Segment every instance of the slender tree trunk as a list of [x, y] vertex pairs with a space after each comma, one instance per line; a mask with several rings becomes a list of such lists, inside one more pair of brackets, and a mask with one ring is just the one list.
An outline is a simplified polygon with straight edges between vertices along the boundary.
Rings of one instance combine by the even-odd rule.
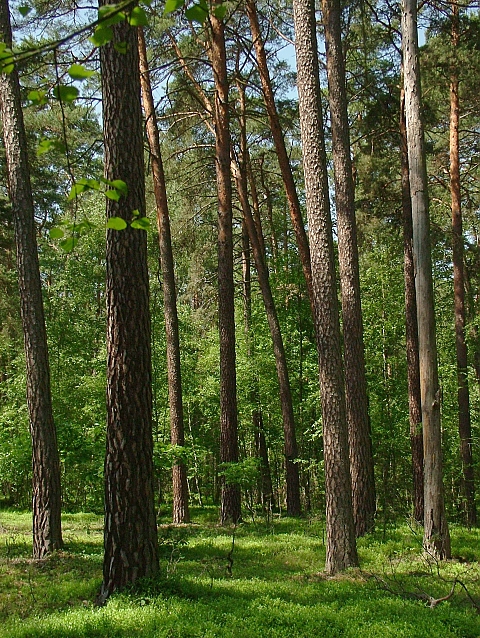
[[306, 282], [310, 300], [313, 308], [313, 297], [312, 278], [310, 258], [310, 250], [306, 233], [295, 183], [287, 152], [274, 97], [263, 40], [261, 34], [255, 0], [246, 0], [246, 9], [250, 24], [263, 93], [273, 139], [287, 198], [292, 223], [296, 238], [301, 263]]
[[[219, 295], [220, 373], [220, 398], [221, 426], [220, 453], [222, 463], [237, 462], [239, 457], [237, 432], [238, 426], [236, 384], [235, 330], [234, 311], [233, 246], [232, 213], [232, 191], [230, 167], [229, 93], [227, 75], [224, 24], [214, 15], [210, 15], [211, 35], [210, 53], [215, 83], [215, 134], [218, 207], [218, 273]], [[222, 490], [220, 519], [222, 524], [239, 521], [241, 517], [240, 490], [238, 485], [223, 481]]]
[[[452, 224], [452, 255], [454, 278], [454, 302], [457, 372], [460, 450], [462, 463], [466, 517], [466, 521], [469, 526], [476, 526], [477, 522], [475, 499], [475, 487], [472, 448], [472, 439], [468, 377], [468, 368], [467, 345], [465, 335], [466, 312], [465, 307], [464, 256], [464, 245], [462, 225], [459, 147], [459, 119], [460, 115], [459, 94], [459, 83], [457, 63], [454, 62], [451, 69], [450, 86], [450, 181]], [[454, 54], [458, 47], [459, 37], [459, 5], [455, 2], [451, 2], [452, 14], [452, 32], [451, 37]]]
[[236, 162], [232, 162], [232, 172], [234, 173], [241, 206], [252, 249], [260, 287], [272, 339], [279, 388], [284, 434], [284, 444], [286, 479], [287, 507], [287, 515], [298, 516], [301, 512], [299, 470], [296, 461], [298, 454], [293, 406], [287, 363], [284, 345], [275, 304], [270, 284], [268, 269], [265, 261], [263, 244], [259, 238], [256, 224], [251, 211], [248, 194], [246, 167], [243, 161], [245, 157], [246, 144], [245, 97], [240, 85], [241, 119], [241, 142], [242, 150], [240, 167]]
[[404, 250], [405, 313], [406, 353], [407, 365], [410, 435], [412, 458], [414, 518], [418, 523], [423, 524], [424, 516], [423, 432], [422, 425], [420, 379], [418, 339], [417, 308], [415, 292], [415, 279], [413, 249], [413, 236], [412, 205], [410, 191], [407, 140], [406, 133], [404, 87], [401, 87], [400, 114], [401, 176]]
[[376, 506], [374, 468], [369, 416], [364, 350], [356, 221], [355, 214], [355, 197], [350, 148], [350, 141], [345, 80], [345, 68], [341, 37], [341, 5], [339, 0], [322, 0], [322, 7], [325, 35], [332, 136], [332, 147], [335, 181], [336, 206], [342, 307], [345, 371], [345, 387], [354, 518], [357, 537], [373, 530]]
[[[171, 436], [171, 445], [184, 447], [184, 414], [183, 409], [178, 316], [177, 311], [173, 253], [172, 252], [170, 224], [165, 179], [162, 161], [158, 128], [149, 74], [147, 55], [143, 31], [140, 27], [138, 31], [138, 41], [143, 105], [145, 114], [147, 135], [151, 157], [154, 190], [156, 205], [161, 267], [163, 276], [164, 310], [165, 319]], [[172, 472], [173, 500], [173, 523], [186, 523], [190, 521], [188, 499], [187, 470], [184, 462], [180, 460], [173, 465]]]
[[314, 2], [310, 0], [294, 0], [295, 45], [297, 61], [297, 79], [306, 194], [306, 201], [311, 251], [316, 331], [319, 362], [323, 428], [326, 502], [326, 572], [333, 574], [358, 564], [353, 513], [344, 384], [342, 365], [332, 232], [329, 203], [328, 184], [320, 90]]
[[[145, 185], [137, 30], [125, 22], [113, 26], [114, 39], [100, 49], [102, 81], [105, 152], [105, 175], [108, 180], [121, 179], [127, 184], [128, 194], [117, 202], [107, 199], [106, 218], [121, 217], [128, 223], [124, 230], [108, 229], [106, 257], [107, 279], [107, 444], [105, 464], [105, 511], [103, 584], [97, 601], [100, 605], [116, 590], [140, 578], [154, 576], [159, 570], [157, 535], [154, 500], [151, 371], [151, 336], [146, 232], [142, 230], [131, 228], [132, 212], [137, 209], [141, 216], [145, 216]], [[113, 45], [119, 42], [126, 43], [126, 53], [119, 53]]]
[[440, 394], [437, 357], [429, 218], [428, 189], [423, 127], [421, 119], [421, 91], [418, 52], [417, 11], [416, 0], [402, 0], [402, 41], [404, 70], [405, 106], [407, 133], [410, 189], [412, 200], [413, 240], [415, 265], [420, 375], [424, 445], [424, 546], [426, 551], [441, 559], [451, 557], [450, 540], [445, 510], [444, 496], [440, 414]]
[[[10, 74], [0, 74], [0, 104], [7, 169], [8, 188], [11, 201], [15, 232], [20, 308], [24, 338], [26, 365], [26, 388], [32, 446], [33, 490], [33, 557], [38, 559], [63, 546], [61, 527], [61, 495], [60, 466], [56, 433], [52, 411], [49, 361], [37, 248], [33, 200], [19, 82], [17, 71], [13, 70]], [[0, 39], [9, 46], [13, 45], [8, 0], [0, 0]]]

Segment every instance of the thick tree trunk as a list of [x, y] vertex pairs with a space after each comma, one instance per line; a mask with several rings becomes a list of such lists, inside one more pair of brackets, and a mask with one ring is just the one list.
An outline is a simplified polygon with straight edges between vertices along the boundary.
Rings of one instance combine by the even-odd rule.
[[313, 308], [313, 294], [309, 244], [303, 220], [295, 182], [289, 160], [274, 97], [263, 40], [261, 34], [255, 0], [246, 0], [246, 9], [249, 20], [261, 83], [270, 126], [286, 194], [292, 223], [296, 238], [301, 263], [306, 282], [310, 300]]
[[354, 187], [350, 149], [350, 141], [345, 80], [345, 66], [341, 38], [341, 6], [339, 0], [322, 0], [322, 9], [325, 34], [327, 67], [332, 135], [332, 147], [335, 181], [336, 207], [342, 307], [345, 371], [345, 387], [354, 518], [357, 537], [373, 530], [376, 506], [374, 468], [369, 416], [363, 337], [363, 328], [361, 302]]
[[[210, 15], [211, 33], [210, 53], [215, 83], [215, 136], [218, 207], [218, 269], [219, 303], [220, 367], [220, 418], [221, 422], [220, 451], [222, 463], [237, 462], [239, 457], [237, 431], [238, 425], [236, 389], [236, 370], [234, 302], [233, 252], [232, 207], [232, 190], [230, 170], [230, 142], [228, 88], [224, 28], [222, 20]], [[222, 524], [239, 521], [241, 517], [240, 490], [238, 485], [229, 483], [224, 480], [222, 488], [220, 520]]]
[[[16, 69], [9, 74], [0, 74], [0, 103], [8, 181], [15, 232], [20, 308], [23, 329], [26, 364], [26, 387], [32, 445], [33, 489], [33, 558], [41, 559], [51, 552], [62, 547], [60, 466], [56, 433], [52, 412], [49, 361], [37, 248], [33, 199], [30, 180], [30, 173], [18, 75]], [[0, 0], [0, 39], [9, 46], [13, 44], [8, 1]]]
[[[138, 210], [141, 217], [145, 215], [145, 185], [137, 30], [125, 23], [113, 26], [114, 40], [100, 49], [102, 81], [105, 152], [105, 175], [108, 180], [121, 179], [127, 184], [128, 194], [117, 202], [107, 199], [106, 218], [121, 217], [127, 222], [127, 228], [121, 231], [108, 228], [106, 257], [107, 277], [107, 444], [105, 464], [105, 509], [103, 585], [97, 601], [102, 604], [112, 592], [140, 578], [154, 576], [159, 570], [157, 534], [154, 503], [151, 371], [151, 337], [146, 232], [130, 227], [134, 210]], [[119, 42], [126, 43], [126, 53], [117, 52], [113, 45]]]
[[[175, 446], [184, 446], [184, 419], [182, 393], [179, 330], [176, 297], [176, 291], [169, 215], [165, 179], [161, 154], [159, 134], [149, 74], [147, 55], [143, 29], [138, 30], [138, 41], [141, 79], [142, 97], [146, 123], [147, 136], [150, 150], [156, 208], [161, 267], [163, 278], [164, 308], [166, 339], [171, 438], [171, 444]], [[173, 523], [186, 523], [190, 521], [188, 499], [187, 470], [184, 462], [178, 460], [172, 469], [173, 505]]]
[[[459, 147], [459, 121], [460, 115], [458, 70], [454, 61], [452, 67], [450, 81], [450, 181], [452, 224], [452, 255], [454, 279], [454, 302], [457, 372], [457, 395], [459, 415], [459, 427], [460, 447], [463, 475], [466, 521], [469, 526], [475, 526], [477, 522], [475, 499], [475, 487], [472, 448], [472, 438], [468, 376], [468, 368], [467, 345], [465, 335], [466, 312], [465, 307], [464, 254], [464, 244], [462, 224]], [[452, 47], [455, 55], [459, 40], [459, 7], [456, 2], [452, 2]]]
[[[263, 244], [259, 238], [257, 229], [250, 206], [248, 195], [246, 168], [243, 163], [239, 166], [232, 160], [232, 172], [234, 173], [240, 202], [253, 253], [258, 278], [271, 335], [278, 381], [284, 433], [284, 447], [286, 476], [287, 514], [293, 516], [299, 516], [301, 511], [299, 471], [296, 461], [298, 454], [293, 406], [287, 363], [284, 345], [275, 304], [270, 284], [269, 273], [265, 261]], [[245, 110], [244, 96], [240, 87], [242, 119], [241, 127], [242, 147], [242, 161], [245, 156], [246, 145]]]
[[348, 567], [358, 565], [353, 514], [343, 371], [342, 364], [332, 231], [329, 203], [327, 171], [320, 90], [314, 2], [310, 0], [293, 0], [299, 107], [306, 192], [306, 200], [312, 263], [312, 274], [314, 295], [315, 321], [319, 362], [323, 428], [326, 501], [326, 572], [332, 575]]
[[440, 390], [438, 380], [438, 373], [430, 238], [428, 192], [423, 126], [421, 119], [421, 92], [418, 50], [417, 15], [416, 0], [402, 0], [402, 40], [404, 71], [405, 105], [407, 132], [410, 188], [412, 201], [413, 238], [416, 280], [417, 317], [418, 321], [420, 378], [422, 402], [422, 412], [424, 443], [424, 501], [425, 513], [423, 542], [426, 551], [440, 559], [451, 557], [450, 538], [446, 519], [444, 497], [440, 413]]
[[414, 520], [423, 525], [424, 517], [423, 432], [422, 427], [421, 402], [418, 339], [417, 308], [415, 290], [415, 279], [413, 249], [413, 234], [412, 207], [410, 191], [408, 157], [406, 130], [404, 90], [402, 86], [401, 93], [400, 110], [401, 179], [402, 193], [402, 208], [404, 251], [405, 312], [405, 326], [409, 411], [410, 437], [412, 456], [412, 464]]

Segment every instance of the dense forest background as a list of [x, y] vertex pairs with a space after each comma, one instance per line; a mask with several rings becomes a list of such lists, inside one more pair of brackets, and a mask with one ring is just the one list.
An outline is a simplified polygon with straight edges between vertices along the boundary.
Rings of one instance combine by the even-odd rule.
[[[68, 196], [75, 182], [101, 177], [103, 157], [98, 52], [80, 28], [95, 17], [95, 12], [74, 2], [33, 2], [28, 8], [11, 4], [16, 44], [26, 53], [20, 69], [30, 159], [50, 361], [53, 406], [61, 464], [63, 506], [66, 511], [102, 511], [105, 444], [106, 326], [104, 195], [93, 188], [76, 198]], [[242, 506], [253, 513], [261, 502], [261, 465], [253, 415], [261, 413], [271, 473], [274, 509], [285, 510], [285, 489], [282, 416], [271, 338], [253, 262], [247, 270], [241, 204], [235, 192], [233, 206], [236, 355], [240, 461], [234, 468], [222, 466], [219, 448], [219, 360], [217, 266], [217, 194], [215, 180], [215, 141], [206, 104], [214, 92], [211, 67], [203, 45], [201, 24], [174, 13], [164, 15], [163, 6], [152, 3], [145, 29], [168, 195], [178, 306], [186, 445], [180, 453], [186, 465], [191, 503], [219, 504], [222, 474], [234, 472], [242, 491]], [[353, 168], [370, 421], [376, 482], [377, 525], [412, 516], [413, 500], [405, 328], [404, 253], [402, 217], [400, 111], [401, 63], [399, 9], [395, 2], [344, 2], [342, 21]], [[449, 166], [450, 80], [453, 65], [458, 70], [460, 91], [460, 159], [468, 367], [474, 472], [478, 483], [480, 467], [480, 74], [480, 15], [476, 2], [461, 5], [459, 42], [452, 47], [450, 3], [425, 2], [420, 17], [422, 83], [430, 202], [431, 232], [447, 517], [451, 521], [465, 522], [465, 499], [459, 441]], [[263, 227], [266, 261], [286, 351], [297, 434], [302, 511], [319, 513], [325, 510], [322, 422], [315, 337], [309, 300], [265, 106], [246, 13], [241, 5], [227, 4], [226, 36], [232, 147], [237, 156], [242, 153], [242, 135], [246, 132], [250, 197]], [[25, 396], [25, 370], [11, 211], [3, 177], [0, 195], [0, 485], [2, 504], [28, 508], [31, 503], [31, 445]], [[171, 469], [180, 451], [171, 445], [163, 294], [152, 182], [147, 181], [148, 249], [152, 335], [154, 465], [157, 508], [161, 510], [172, 504]], [[292, 9], [278, 0], [257, 4], [277, 108], [300, 201], [305, 200], [294, 65]], [[28, 52], [77, 30], [79, 35], [52, 50], [30, 56]], [[79, 82], [66, 74], [75, 62], [96, 73]], [[326, 101], [326, 77], [322, 28], [319, 23], [320, 70]], [[328, 158], [331, 162], [330, 122], [327, 109], [325, 128]], [[54, 91], [59, 82], [76, 88], [74, 93]], [[335, 197], [332, 178], [331, 194], [335, 236]], [[145, 164], [151, 166], [146, 143]]]

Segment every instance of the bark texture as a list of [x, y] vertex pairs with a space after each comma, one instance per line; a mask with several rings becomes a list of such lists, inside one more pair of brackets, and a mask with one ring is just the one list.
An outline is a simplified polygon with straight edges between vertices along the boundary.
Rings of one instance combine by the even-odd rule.
[[[103, 582], [98, 602], [103, 603], [112, 592], [140, 578], [154, 576], [159, 570], [156, 521], [154, 508], [151, 371], [151, 339], [146, 232], [128, 226], [123, 230], [107, 229], [106, 267], [107, 271], [107, 442], [105, 465], [105, 513]], [[128, 194], [117, 201], [107, 200], [106, 218], [116, 216], [131, 222], [133, 210], [138, 210], [141, 216], [145, 216], [145, 200], [143, 142], [137, 31], [126, 23], [113, 26], [114, 40], [100, 49], [102, 80], [106, 179], [121, 179], [128, 185]], [[114, 43], [127, 43], [126, 54], [115, 51]]]
[[345, 79], [345, 67], [341, 37], [341, 4], [339, 0], [322, 0], [322, 8], [325, 37], [332, 139], [333, 162], [334, 166], [338, 243], [342, 305], [345, 375], [345, 387], [353, 506], [356, 534], [360, 537], [374, 528], [376, 506], [374, 468], [369, 416], [364, 350], [356, 221], [355, 212], [355, 196], [350, 147], [350, 142]]
[[402, 212], [404, 251], [405, 316], [406, 351], [408, 388], [410, 439], [412, 458], [413, 500], [413, 516], [418, 523], [423, 524], [424, 516], [423, 442], [419, 361], [417, 308], [415, 292], [415, 273], [414, 268], [412, 207], [410, 191], [407, 142], [406, 131], [404, 91], [402, 86], [401, 91], [400, 117], [401, 175], [402, 199]]
[[[149, 74], [147, 55], [143, 30], [139, 29], [138, 36], [142, 97], [146, 123], [146, 128], [151, 160], [156, 210], [161, 269], [163, 278], [164, 312], [166, 336], [167, 364], [171, 436], [171, 444], [175, 446], [184, 446], [184, 414], [183, 410], [179, 331], [176, 297], [176, 290], [169, 215], [164, 171], [161, 154], [159, 134]], [[186, 523], [190, 521], [188, 498], [187, 469], [183, 461], [177, 461], [172, 468], [173, 507], [173, 523]]]
[[[238, 462], [238, 418], [237, 411], [234, 300], [233, 253], [232, 208], [232, 190], [230, 166], [229, 90], [227, 76], [224, 26], [222, 21], [212, 15], [210, 17], [211, 31], [210, 54], [215, 84], [215, 134], [216, 170], [218, 205], [218, 281], [219, 303], [220, 367], [220, 453], [222, 463]], [[240, 490], [238, 485], [229, 483], [224, 480], [222, 487], [220, 520], [222, 524], [239, 521], [241, 517]]]
[[319, 76], [314, 3], [310, 0], [294, 0], [295, 45], [297, 61], [297, 78], [306, 193], [306, 200], [311, 252], [315, 315], [319, 361], [324, 447], [326, 503], [326, 572], [333, 574], [358, 564], [352, 503], [344, 383], [342, 365], [332, 232], [329, 203], [328, 185]]
[[444, 497], [440, 413], [440, 393], [438, 373], [430, 237], [428, 191], [423, 125], [421, 118], [421, 92], [418, 50], [417, 15], [416, 0], [402, 0], [402, 41], [404, 72], [405, 102], [409, 168], [409, 177], [412, 205], [414, 260], [415, 260], [417, 312], [419, 343], [419, 357], [424, 446], [424, 546], [426, 551], [440, 559], [449, 558], [451, 554], [449, 533], [446, 519]]
[[[452, 65], [450, 81], [450, 180], [452, 227], [452, 255], [454, 279], [454, 300], [457, 377], [457, 395], [459, 418], [460, 451], [462, 464], [466, 522], [470, 526], [475, 526], [477, 522], [475, 499], [475, 486], [472, 447], [472, 437], [468, 375], [468, 357], [465, 330], [466, 317], [465, 298], [463, 219], [462, 221], [459, 140], [460, 106], [459, 95], [459, 74], [455, 60]], [[454, 55], [459, 43], [459, 5], [452, 1], [452, 29], [451, 38]]]
[[[56, 433], [52, 412], [49, 362], [37, 247], [32, 190], [18, 74], [16, 70], [8, 75], [1, 73], [0, 78], [0, 105], [7, 170], [8, 189], [11, 202], [15, 234], [19, 292], [26, 364], [26, 388], [32, 446], [33, 495], [33, 558], [41, 559], [54, 550], [62, 548], [60, 467]], [[0, 39], [8, 45], [13, 44], [8, 0], [0, 0]]]

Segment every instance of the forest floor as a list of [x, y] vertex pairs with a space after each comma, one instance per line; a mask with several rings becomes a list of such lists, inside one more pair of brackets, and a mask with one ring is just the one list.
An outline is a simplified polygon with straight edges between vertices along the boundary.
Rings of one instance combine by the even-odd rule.
[[102, 558], [102, 518], [93, 514], [66, 514], [63, 518], [65, 549], [40, 562], [31, 560], [30, 514], [0, 510], [0, 638], [66, 637], [71, 638], [121, 637], [164, 638], [332, 638], [480, 638], [480, 531], [451, 526], [453, 559], [440, 565], [421, 556], [421, 533], [406, 524], [379, 530], [358, 541], [361, 568], [330, 579], [323, 571], [325, 555], [323, 520], [314, 518], [296, 520], [288, 518], [257, 519], [229, 529], [216, 525], [216, 509], [193, 509], [191, 525], [172, 526], [164, 516], [160, 521], [161, 576], [113, 596], [104, 608], [96, 608], [93, 602], [101, 584]]

